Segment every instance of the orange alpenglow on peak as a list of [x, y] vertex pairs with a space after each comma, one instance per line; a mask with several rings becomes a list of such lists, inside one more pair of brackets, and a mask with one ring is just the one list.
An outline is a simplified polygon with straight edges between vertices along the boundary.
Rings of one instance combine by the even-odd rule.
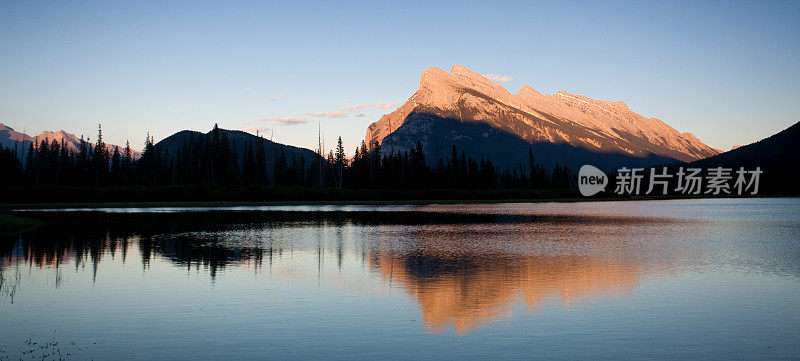
[[[659, 119], [645, 117], [630, 110], [625, 102], [617, 101], [597, 100], [563, 91], [550, 95], [540, 93], [528, 85], [524, 85], [517, 94], [512, 94], [501, 85], [461, 65], [453, 65], [449, 73], [437, 67], [430, 67], [422, 73], [417, 91], [401, 106], [393, 112], [385, 115], [368, 127], [364, 140], [370, 148], [376, 141], [389, 151], [402, 151], [404, 147], [414, 146], [396, 140], [384, 145], [384, 139], [421, 114], [463, 123], [484, 124], [494, 129], [514, 136], [531, 144], [545, 143], [567, 145], [598, 153], [613, 153], [635, 158], [657, 157], [682, 161], [693, 161], [718, 154], [719, 150], [709, 147], [690, 134], [677, 131]], [[426, 122], [419, 122], [405, 132], [410, 136], [400, 137], [408, 143], [417, 143], [411, 135], [416, 136], [426, 146], [447, 148], [448, 138], [436, 143], [434, 138], [440, 135], [426, 133], [431, 117]]]

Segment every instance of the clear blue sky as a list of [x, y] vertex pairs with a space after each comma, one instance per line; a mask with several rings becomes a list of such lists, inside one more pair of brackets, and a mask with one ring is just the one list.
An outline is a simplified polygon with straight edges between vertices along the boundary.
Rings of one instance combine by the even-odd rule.
[[[512, 79], [502, 84], [514, 93], [525, 83], [548, 95], [561, 89], [599, 99], [623, 100], [636, 112], [661, 119], [678, 130], [691, 132], [709, 145], [723, 149], [759, 140], [800, 120], [800, 1], [722, 2], [639, 1], [623, 2], [392, 2], [384, 5], [371, 2], [259, 2], [9, 1], [0, 1], [0, 121], [20, 131], [65, 130], [94, 137], [98, 123], [102, 123], [107, 142], [119, 144], [128, 139], [139, 149], [148, 130], [159, 140], [181, 129], [209, 130], [215, 122], [232, 129], [272, 127], [275, 141], [314, 148], [319, 119], [329, 149], [341, 134], [349, 152], [362, 140], [367, 125], [391, 110], [373, 106], [378, 102], [400, 105], [416, 90], [421, 72], [431, 65], [448, 70], [454, 62], [484, 74], [506, 75]], [[349, 105], [360, 110], [341, 111]]]

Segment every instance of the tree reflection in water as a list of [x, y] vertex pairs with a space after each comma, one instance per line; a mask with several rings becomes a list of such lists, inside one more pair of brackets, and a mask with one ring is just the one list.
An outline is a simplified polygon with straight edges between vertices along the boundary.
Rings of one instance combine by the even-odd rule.
[[[671, 257], [660, 250], [658, 254], [631, 239], [652, 235], [653, 229], [669, 229], [669, 221], [616, 218], [612, 219], [561, 216], [471, 215], [428, 212], [224, 212], [199, 212], [166, 214], [36, 214], [29, 214], [45, 221], [46, 227], [0, 243], [0, 284], [4, 295], [12, 300], [20, 281], [19, 268], [24, 266], [56, 269], [55, 288], [61, 285], [63, 267], [78, 270], [90, 267], [93, 282], [105, 257], [126, 264], [131, 256], [140, 257], [141, 267], [147, 273], [153, 260], [166, 261], [177, 267], [207, 272], [212, 283], [220, 271], [228, 267], [272, 268], [275, 262], [291, 265], [297, 260], [286, 255], [301, 254], [317, 256], [315, 275], [319, 285], [325, 271], [326, 250], [334, 259], [338, 280], [343, 284], [351, 281], [341, 271], [346, 262], [356, 262], [390, 288], [400, 288], [418, 303], [425, 324], [430, 332], [440, 332], [450, 327], [462, 335], [482, 323], [510, 316], [516, 303], [524, 304], [530, 314], [549, 304], [569, 304], [587, 301], [594, 297], [629, 293], [647, 270], [652, 274], [659, 267], [644, 267], [649, 254], [662, 263]], [[285, 271], [275, 277], [305, 277]]]

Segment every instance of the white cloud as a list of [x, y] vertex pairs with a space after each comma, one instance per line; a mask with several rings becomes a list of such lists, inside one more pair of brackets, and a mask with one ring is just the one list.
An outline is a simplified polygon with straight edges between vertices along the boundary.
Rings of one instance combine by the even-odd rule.
[[275, 97], [266, 98], [269, 100], [272, 101], [276, 101], [281, 99], [285, 97], [287, 95], [284, 93], [279, 95]]
[[261, 118], [260, 121], [271, 122], [276, 126], [292, 126], [307, 123], [307, 119], [299, 117], [284, 116], [286, 117]]
[[270, 130], [270, 127], [260, 126], [252, 126], [254, 127], [250, 127], [242, 128], [241, 130], [246, 132], [253, 133], [264, 133]]
[[[366, 114], [361, 111], [368, 109], [388, 109], [395, 108], [397, 104], [382, 102], [375, 102], [373, 103], [355, 104], [344, 107], [337, 111], [323, 112], [325, 111], [308, 111], [303, 113], [304, 116], [315, 117], [338, 118], [344, 118], [349, 116], [360, 117], [366, 117]], [[357, 113], [353, 115], [349, 113]], [[345, 101], [349, 103], [349, 100]]]
[[509, 81], [513, 79], [507, 75], [506, 75], [486, 74], [488, 75], [483, 75], [491, 81], [501, 83]]
[[247, 87], [243, 89], [245, 92], [250, 91], [253, 89], [249, 87]]
[[374, 103], [369, 103], [350, 105], [340, 109], [341, 111], [354, 112], [372, 108], [382, 109], [386, 109], [395, 108], [397, 104], [391, 104], [383, 102], [376, 102]]
[[327, 118], [340, 118], [348, 116], [348, 114], [342, 111], [336, 111], [332, 112], [328, 112], [326, 115]]

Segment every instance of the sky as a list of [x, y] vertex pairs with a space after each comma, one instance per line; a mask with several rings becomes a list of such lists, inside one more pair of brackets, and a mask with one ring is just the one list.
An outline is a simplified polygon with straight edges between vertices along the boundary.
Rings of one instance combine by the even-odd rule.
[[368, 125], [398, 107], [416, 91], [422, 71], [433, 65], [449, 71], [452, 64], [460, 64], [482, 74], [491, 74], [513, 94], [525, 83], [546, 94], [564, 90], [597, 99], [625, 101], [634, 112], [661, 119], [680, 132], [691, 132], [708, 145], [725, 150], [765, 138], [800, 121], [800, 1], [739, 1], [513, 2], [468, 1], [448, 2], [336, 2], [70, 1], [0, 1], [0, 122], [29, 134], [62, 129], [94, 139], [100, 123], [106, 143], [123, 144], [129, 139], [134, 148], [141, 149], [148, 131], [157, 141], [185, 128], [206, 132], [217, 122], [221, 128], [259, 131], [275, 141], [315, 149], [320, 128], [328, 150], [340, 135], [349, 155], [362, 140]]

